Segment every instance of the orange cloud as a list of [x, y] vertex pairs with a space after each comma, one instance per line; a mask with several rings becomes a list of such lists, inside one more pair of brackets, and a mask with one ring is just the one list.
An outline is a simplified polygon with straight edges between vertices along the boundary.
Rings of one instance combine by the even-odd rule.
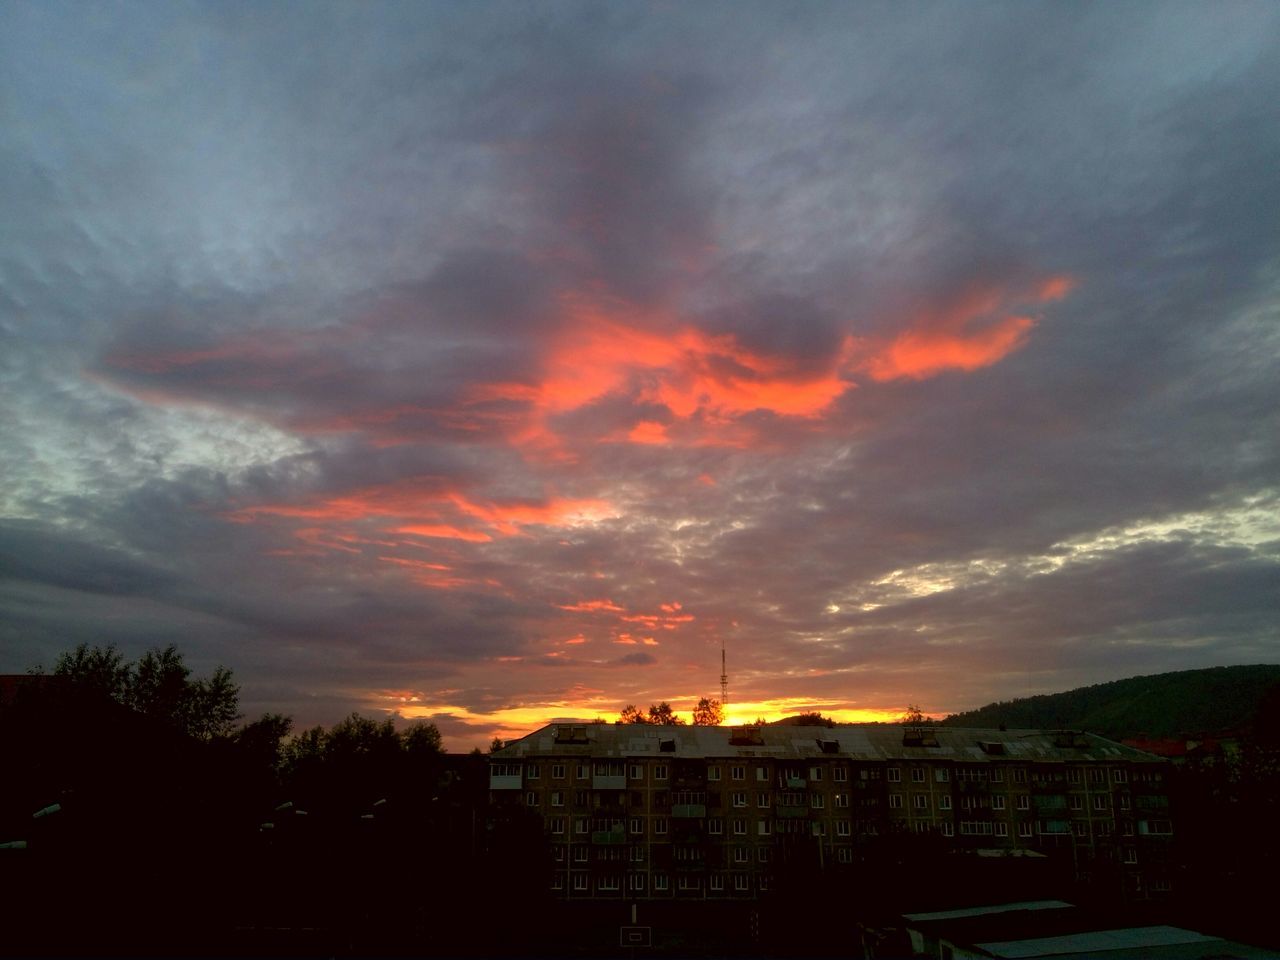
[[904, 378], [922, 379], [950, 369], [970, 371], [991, 365], [1023, 346], [1036, 321], [1033, 317], [1009, 311], [1019, 306], [1044, 304], [1065, 297], [1074, 286], [1072, 278], [1056, 276], [1040, 282], [1028, 293], [990, 285], [974, 287], [940, 308], [921, 311], [909, 329], [875, 351], [860, 365], [874, 380], [881, 381]]

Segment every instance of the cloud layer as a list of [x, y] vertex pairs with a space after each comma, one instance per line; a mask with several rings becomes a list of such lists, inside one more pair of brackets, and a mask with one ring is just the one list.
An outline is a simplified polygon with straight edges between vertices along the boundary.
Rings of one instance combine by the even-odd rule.
[[173, 640], [202, 668], [225, 662], [244, 684], [246, 710], [285, 709], [303, 723], [331, 723], [352, 708], [434, 717], [457, 748], [558, 715], [611, 716], [624, 704], [718, 695], [720, 643], [728, 648], [732, 715], [806, 708], [870, 718], [917, 703], [934, 713], [1141, 672], [1276, 659], [1280, 590], [1280, 297], [1278, 12], [1268, 4], [1089, 7], [941, 4], [904, 14], [894, 6], [826, 4], [335, 6], [133, 4], [94, 8], [45, 4], [0, 9], [0, 195], [0, 409], [0, 670], [20, 671], [79, 641], [116, 641], [130, 653]]

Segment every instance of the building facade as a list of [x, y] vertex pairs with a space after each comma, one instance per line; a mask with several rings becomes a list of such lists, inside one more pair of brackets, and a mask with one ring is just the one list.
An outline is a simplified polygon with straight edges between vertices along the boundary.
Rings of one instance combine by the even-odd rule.
[[1173, 831], [1168, 795], [1168, 761], [1096, 736], [1068, 731], [1004, 731], [883, 725], [708, 727], [629, 725], [564, 721], [550, 724], [490, 754], [490, 800], [498, 808], [521, 806], [537, 815], [552, 855], [554, 892], [565, 899], [690, 899], [751, 898], [769, 890], [792, 862], [853, 870], [865, 848], [885, 837], [927, 834], [936, 849], [971, 851], [987, 856], [1069, 856], [1077, 880], [1088, 881], [1095, 870], [1120, 879], [1129, 897], [1160, 896], [1170, 888], [1169, 845]]

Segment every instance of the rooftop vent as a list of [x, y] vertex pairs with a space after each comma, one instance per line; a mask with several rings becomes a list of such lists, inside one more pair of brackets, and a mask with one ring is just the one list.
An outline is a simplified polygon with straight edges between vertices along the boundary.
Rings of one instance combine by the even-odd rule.
[[1063, 730], [1054, 732], [1054, 746], [1059, 748], [1078, 749], [1084, 749], [1088, 748], [1089, 744], [1088, 740], [1084, 733], [1080, 732], [1068, 731]]
[[820, 751], [827, 754], [835, 754], [839, 752], [839, 745], [838, 741], [829, 739], [818, 739], [817, 742]]
[[731, 728], [729, 744], [737, 746], [745, 746], [764, 745], [761, 728], [757, 726], [738, 726]]
[[978, 745], [983, 752], [988, 755], [997, 756], [1005, 755], [1005, 746], [1003, 742], [995, 741], [979, 741]]
[[660, 740], [660, 752], [675, 752], [676, 746], [676, 742], [674, 738], [665, 738]]
[[938, 747], [939, 745], [934, 729], [930, 727], [904, 727], [902, 742], [903, 746], [928, 747]]
[[555, 728], [555, 735], [554, 739], [556, 743], [563, 743], [584, 744], [588, 743], [587, 729], [585, 725], [560, 725]]

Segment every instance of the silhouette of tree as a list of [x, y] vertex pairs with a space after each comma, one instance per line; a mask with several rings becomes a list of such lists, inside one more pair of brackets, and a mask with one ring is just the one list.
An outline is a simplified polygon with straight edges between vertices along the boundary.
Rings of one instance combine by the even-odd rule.
[[693, 712], [693, 725], [716, 726], [724, 724], [724, 712], [721, 703], [718, 699], [710, 699], [703, 697], [698, 702]]
[[650, 705], [648, 712], [648, 723], [658, 725], [685, 725], [684, 721], [677, 716], [668, 702], [664, 701], [656, 705]]
[[909, 704], [906, 711], [899, 720], [900, 724], [913, 726], [917, 725], [933, 723], [934, 721], [932, 717], [924, 715], [920, 707], [914, 704]]
[[808, 726], [821, 726], [830, 727], [834, 726], [835, 720], [824, 716], [818, 711], [809, 711], [790, 718], [790, 722], [797, 725]]
[[649, 722], [643, 711], [632, 704], [623, 707], [617, 722], [627, 724], [644, 724]]

